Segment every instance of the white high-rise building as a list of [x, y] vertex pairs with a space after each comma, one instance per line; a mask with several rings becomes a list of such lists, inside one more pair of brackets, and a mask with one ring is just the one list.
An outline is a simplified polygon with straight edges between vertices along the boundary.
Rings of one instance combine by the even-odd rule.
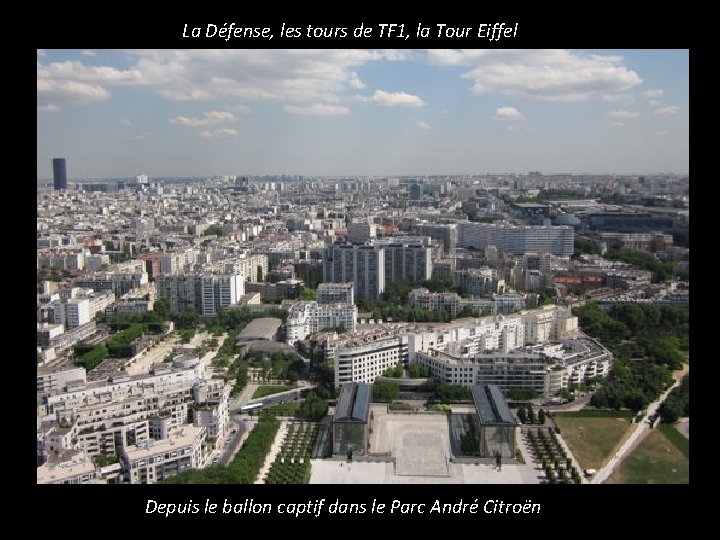
[[218, 308], [223, 307], [227, 307], [238, 303], [239, 299], [244, 293], [244, 280], [241, 274], [218, 275], [212, 274], [205, 274], [201, 277], [202, 297], [202, 304], [201, 308], [203, 316], [216, 316]]

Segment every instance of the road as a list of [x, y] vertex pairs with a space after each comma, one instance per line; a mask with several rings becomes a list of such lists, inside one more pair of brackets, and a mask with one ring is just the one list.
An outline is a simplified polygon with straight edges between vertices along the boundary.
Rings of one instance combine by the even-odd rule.
[[660, 406], [665, 400], [672, 390], [680, 384], [684, 376], [689, 370], [689, 365], [685, 364], [682, 370], [674, 373], [675, 382], [655, 401], [647, 407], [645, 416], [637, 425], [634, 431], [621, 447], [605, 466], [600, 469], [590, 483], [595, 484], [601, 484], [606, 481], [617, 467], [627, 456], [630, 452], [649, 432], [651, 425], [650, 417], [657, 414]]
[[298, 399], [299, 393], [305, 390], [309, 390], [316, 387], [318, 383], [312, 383], [308, 381], [300, 380], [294, 388], [286, 391], [267, 395], [260, 398], [251, 398], [255, 391], [262, 384], [247, 384], [239, 396], [230, 400], [229, 409], [232, 414], [237, 414], [242, 406], [248, 404], [263, 403], [264, 407], [287, 401]]

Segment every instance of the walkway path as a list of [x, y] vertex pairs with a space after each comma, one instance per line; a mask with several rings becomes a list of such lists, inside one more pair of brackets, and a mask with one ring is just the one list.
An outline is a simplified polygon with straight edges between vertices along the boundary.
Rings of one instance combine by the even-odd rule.
[[647, 407], [645, 416], [637, 425], [635, 430], [605, 466], [600, 469], [596, 474], [591, 483], [596, 484], [600, 484], [606, 481], [617, 467], [644, 438], [649, 432], [651, 425], [650, 416], [657, 415], [660, 406], [665, 400], [672, 390], [679, 385], [685, 375], [689, 370], [689, 364], [684, 364], [683, 369], [672, 373], [675, 381], [659, 398]]
[[282, 443], [288, 430], [288, 424], [287, 420], [281, 420], [279, 428], [277, 432], [269, 453], [267, 455], [263, 466], [259, 472], [254, 484], [264, 484], [266, 475], [268, 474], [272, 464], [280, 451], [282, 446]]

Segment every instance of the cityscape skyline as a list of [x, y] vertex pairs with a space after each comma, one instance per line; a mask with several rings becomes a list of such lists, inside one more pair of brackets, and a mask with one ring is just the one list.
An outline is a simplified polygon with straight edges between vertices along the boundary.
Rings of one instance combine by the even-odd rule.
[[224, 174], [301, 174], [311, 176], [516, 173], [538, 170], [549, 173], [602, 174], [686, 174], [689, 169], [688, 50], [643, 51], [491, 50], [145, 50], [141, 51], [37, 50], [38, 130], [37, 166], [39, 179], [52, 178], [51, 158], [61, 155], [70, 162], [70, 179], [126, 177], [138, 174], [191, 177]]

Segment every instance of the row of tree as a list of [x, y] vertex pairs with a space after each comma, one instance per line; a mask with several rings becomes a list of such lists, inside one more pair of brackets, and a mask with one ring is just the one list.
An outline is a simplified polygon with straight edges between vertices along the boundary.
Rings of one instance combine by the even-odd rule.
[[604, 255], [607, 259], [625, 262], [630, 264], [637, 268], [651, 271], [653, 274], [652, 282], [656, 283], [660, 283], [674, 278], [677, 273], [676, 265], [672, 262], [663, 262], [659, 260], [652, 254], [646, 252], [628, 249], [621, 249], [619, 250], [610, 250]]
[[84, 344], [76, 344], [74, 350], [76, 356], [75, 365], [80, 367], [84, 367], [87, 372], [93, 369], [103, 361], [108, 355], [108, 351], [107, 347], [100, 345], [93, 346]]
[[671, 392], [663, 404], [660, 409], [660, 414], [663, 422], [670, 423], [676, 422], [681, 417], [686, 417], [690, 415], [689, 406], [689, 373], [683, 379], [680, 385]]
[[279, 426], [277, 419], [273, 415], [263, 414], [230, 465], [226, 467], [218, 465], [203, 469], [194, 469], [180, 473], [159, 483], [172, 484], [250, 484], [254, 482], [264, 462], [274, 440]]

